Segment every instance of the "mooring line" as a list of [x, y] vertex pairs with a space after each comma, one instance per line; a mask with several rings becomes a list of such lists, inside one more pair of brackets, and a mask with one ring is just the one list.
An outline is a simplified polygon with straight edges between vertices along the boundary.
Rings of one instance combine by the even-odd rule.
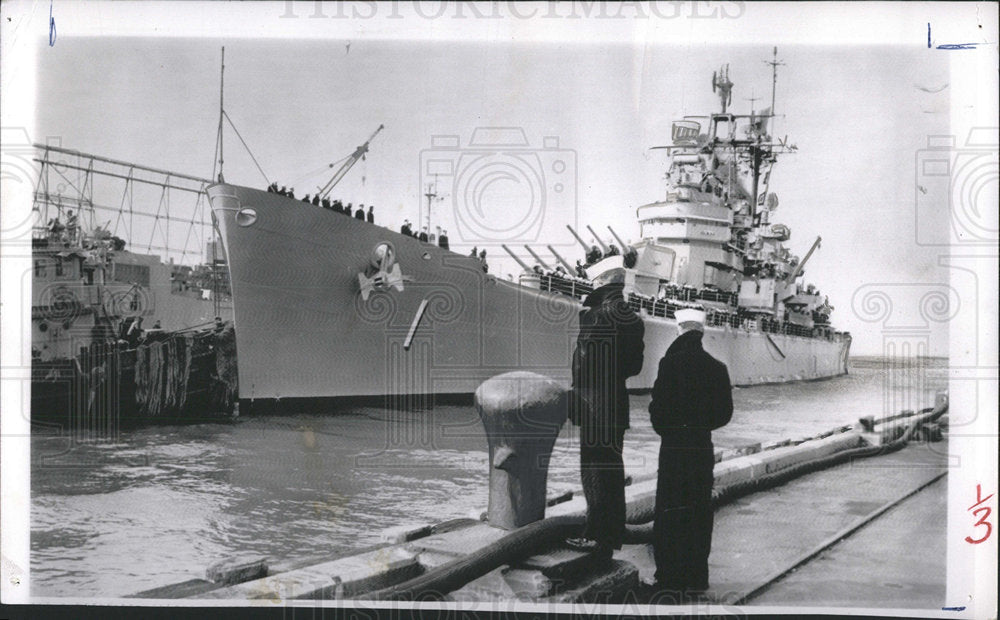
[[753, 589], [737, 598], [726, 602], [727, 604], [742, 605], [762, 594], [774, 584], [796, 569], [810, 561], [823, 552], [832, 547], [883, 514], [890, 509], [935, 483], [946, 475], [948, 471], [943, 471], [929, 480], [922, 483], [915, 488], [892, 500], [833, 535], [805, 554], [793, 563], [773, 574]]

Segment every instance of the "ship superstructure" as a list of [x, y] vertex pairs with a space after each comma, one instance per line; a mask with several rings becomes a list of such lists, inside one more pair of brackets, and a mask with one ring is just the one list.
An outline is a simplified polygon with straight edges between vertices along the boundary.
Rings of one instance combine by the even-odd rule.
[[[770, 187], [770, 176], [779, 154], [797, 150], [785, 140], [774, 141], [768, 132], [768, 123], [773, 117], [772, 108], [742, 116], [728, 111], [732, 86], [726, 65], [713, 76], [713, 86], [720, 96], [722, 111], [708, 116], [687, 116], [672, 125], [672, 145], [652, 148], [668, 151], [665, 198], [636, 208], [641, 240], [623, 254], [607, 256], [586, 268], [589, 279], [613, 267], [626, 269], [626, 288], [640, 305], [649, 300], [662, 301], [667, 309], [670, 305], [697, 306], [710, 312], [716, 321], [746, 325], [811, 337], [844, 338], [830, 326], [831, 305], [814, 285], [798, 283], [804, 266], [822, 241], [818, 236], [803, 259], [793, 254], [784, 244], [791, 236], [790, 228], [772, 218], [779, 203], [777, 195]], [[573, 231], [586, 252], [584, 241]]]
[[[183, 220], [169, 210], [170, 194], [202, 195], [206, 181], [50, 145], [34, 145], [41, 165], [33, 205], [31, 298], [32, 302], [32, 357], [35, 362], [70, 360], [91, 343], [120, 340], [134, 321], [142, 318], [141, 328], [174, 331], [211, 325], [217, 315], [227, 321], [233, 316], [227, 275], [221, 249], [215, 250], [214, 240], [206, 243], [203, 260], [194, 264], [176, 264], [153, 251], [173, 249], [149, 244], [143, 249], [128, 234], [133, 219], [154, 220], [153, 231], [159, 234], [171, 222], [183, 222], [193, 229], [199, 222]], [[158, 188], [160, 205], [131, 204], [136, 184]], [[101, 183], [97, 195], [93, 189], [97, 180], [112, 182], [121, 199], [115, 207], [101, 201], [109, 188]], [[188, 248], [199, 237], [188, 234]], [[97, 213], [110, 217], [100, 225]]]

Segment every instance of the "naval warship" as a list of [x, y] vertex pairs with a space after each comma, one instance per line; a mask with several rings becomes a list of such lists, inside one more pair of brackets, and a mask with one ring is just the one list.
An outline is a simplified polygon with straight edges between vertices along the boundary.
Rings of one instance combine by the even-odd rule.
[[[773, 107], [746, 115], [729, 112], [733, 86], [726, 66], [713, 74], [712, 87], [721, 100], [721, 111], [704, 116], [686, 116], [672, 124], [671, 144], [657, 148], [667, 151], [666, 190], [661, 199], [636, 208], [641, 240], [620, 250], [593, 251], [571, 227], [574, 236], [592, 255], [580, 270], [548, 246], [561, 265], [555, 271], [517, 259], [525, 271], [513, 282], [488, 272], [480, 259], [275, 192], [219, 182], [206, 189], [221, 234], [230, 271], [238, 356], [239, 398], [245, 405], [312, 403], [342, 398], [426, 397], [471, 394], [482, 381], [506, 371], [529, 370], [568, 382], [582, 301], [593, 289], [593, 280], [613, 270], [623, 275], [625, 298], [645, 323], [645, 360], [641, 373], [628, 380], [630, 390], [651, 389], [660, 359], [679, 331], [674, 313], [684, 307], [706, 311], [705, 349], [728, 366], [733, 384], [742, 386], [833, 377], [847, 372], [851, 336], [830, 325], [831, 305], [814, 285], [802, 282], [803, 268], [820, 241], [819, 237], [801, 260], [785, 246], [791, 230], [772, 219], [778, 202], [769, 180], [778, 156], [797, 148], [768, 134]], [[366, 141], [337, 172], [338, 179], [369, 151]]]

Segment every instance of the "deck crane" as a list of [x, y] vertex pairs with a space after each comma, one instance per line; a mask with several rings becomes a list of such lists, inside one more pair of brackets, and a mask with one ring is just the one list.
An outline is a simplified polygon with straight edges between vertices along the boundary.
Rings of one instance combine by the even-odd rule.
[[[320, 190], [320, 196], [325, 199], [330, 192], [356, 163], [364, 157], [368, 151], [369, 144], [385, 126], [382, 123], [371, 135], [365, 143], [360, 146], [347, 158], [329, 181]], [[332, 168], [337, 162], [328, 165]]]

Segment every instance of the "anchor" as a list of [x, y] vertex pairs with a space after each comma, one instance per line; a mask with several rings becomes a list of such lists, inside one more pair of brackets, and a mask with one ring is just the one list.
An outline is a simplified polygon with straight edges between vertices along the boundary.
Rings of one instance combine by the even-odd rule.
[[394, 248], [390, 242], [381, 242], [374, 248], [370, 264], [358, 275], [362, 299], [366, 301], [373, 291], [394, 288], [400, 292], [404, 291], [404, 284], [405, 276], [403, 276], [399, 265], [396, 261]]

